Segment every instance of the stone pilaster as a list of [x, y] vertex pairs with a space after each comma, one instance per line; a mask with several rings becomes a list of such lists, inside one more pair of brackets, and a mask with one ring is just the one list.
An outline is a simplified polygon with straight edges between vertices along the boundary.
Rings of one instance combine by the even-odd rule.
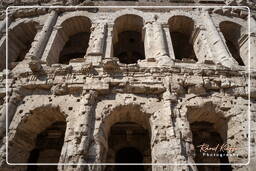
[[252, 33], [256, 34], [256, 21], [254, 17], [252, 16], [250, 16], [250, 29], [251, 33]]
[[112, 42], [113, 38], [113, 33], [114, 23], [108, 23], [107, 26], [107, 34], [106, 43], [105, 58], [108, 58], [113, 57], [113, 40]]
[[[193, 157], [190, 152], [191, 150], [190, 145], [192, 141], [192, 136], [189, 142], [187, 144], [182, 135], [181, 131], [177, 128], [181, 123], [177, 122], [175, 117], [176, 117], [172, 109], [172, 95], [170, 89], [170, 78], [166, 77], [164, 83], [167, 88], [166, 92], [163, 95], [163, 106], [159, 112], [154, 114], [155, 120], [151, 123], [153, 123], [152, 144], [152, 162], [154, 163], [179, 164], [194, 163]], [[184, 166], [186, 165], [178, 166], [170, 166], [152, 166], [152, 171], [161, 171], [166, 170], [170, 171], [183, 170], [190, 170], [195, 171], [197, 170], [195, 166]], [[190, 133], [189, 135], [192, 135], [190, 129], [185, 129], [185, 131]], [[184, 128], [189, 128], [188, 126]]]
[[104, 23], [94, 23], [91, 28], [90, 40], [89, 41], [89, 46], [87, 50], [87, 55], [97, 55], [101, 56], [103, 55], [104, 47], [104, 42], [106, 30], [106, 24]]
[[[187, 117], [185, 113], [182, 113], [178, 110], [176, 110], [176, 114], [175, 118], [176, 122], [176, 138], [179, 139], [180, 143], [180, 160], [177, 162], [182, 163], [195, 163], [194, 159], [195, 155], [195, 151], [194, 148], [195, 148], [192, 141], [192, 132], [190, 128], [190, 125], [187, 119]], [[195, 165], [192, 165], [188, 166], [181, 166], [179, 167], [183, 169], [197, 171], [197, 167]]]
[[18, 93], [14, 92], [12, 96], [11, 95], [9, 101], [7, 98], [8, 102], [8, 106], [5, 103], [4, 105], [1, 112], [2, 113], [0, 117], [0, 139], [1, 139], [5, 136], [6, 128], [6, 118], [7, 120], [6, 115], [7, 110], [6, 108], [8, 107], [8, 126], [9, 126], [16, 112], [17, 107], [19, 104], [22, 98], [22, 96]]
[[[84, 103], [85, 104], [81, 106], [80, 112], [81, 113], [75, 114], [79, 116], [74, 116], [68, 124], [65, 139], [60, 158], [59, 162], [62, 163], [86, 163], [86, 159], [88, 154], [89, 149], [89, 145], [92, 137], [94, 124], [94, 111], [95, 99], [97, 96], [97, 92], [93, 91], [91, 91], [88, 93], [84, 92], [82, 96], [84, 96], [83, 101]], [[72, 170], [76, 171], [79, 170], [84, 170], [86, 166], [78, 165], [74, 167], [72, 166], [60, 166], [59, 165], [58, 170]]]
[[[179, 154], [178, 150], [177, 152], [178, 144], [177, 140], [175, 137], [175, 131], [173, 123], [171, 118], [173, 114], [171, 109], [170, 92], [168, 86], [169, 88], [169, 78], [165, 78], [165, 84], [167, 88], [166, 92], [164, 93], [163, 94], [163, 105], [159, 111], [155, 113], [154, 114], [154, 121], [151, 123], [154, 123], [153, 128], [151, 146], [152, 144], [152, 163], [172, 163], [176, 162], [177, 159], [172, 157], [175, 154]], [[172, 147], [172, 149], [170, 148], [168, 147]]]
[[171, 37], [170, 32], [169, 26], [168, 24], [164, 24], [163, 26], [164, 34], [165, 38], [166, 36], [166, 44], [168, 52], [169, 55], [171, 59], [175, 60], [175, 56], [173, 46]]
[[85, 58], [87, 63], [91, 63], [94, 65], [98, 65], [101, 60], [104, 54], [105, 41], [106, 33], [106, 23], [93, 23], [91, 27], [91, 32], [89, 42], [89, 46], [86, 53]]
[[149, 60], [152, 58], [153, 58], [161, 65], [170, 65], [172, 64], [167, 48], [165, 37], [165, 33], [163, 29], [161, 24], [155, 21], [153, 21], [145, 24], [145, 41], [144, 39], [145, 53], [146, 59]]
[[208, 11], [204, 11], [202, 14], [202, 19], [203, 19], [205, 24], [208, 31], [208, 42], [211, 48], [211, 49], [216, 57], [217, 58], [215, 62], [218, 63], [222, 64], [222, 65], [230, 68], [234, 68], [239, 65], [238, 64], [232, 56], [229, 51], [227, 45], [226, 45], [224, 40], [225, 40], [217, 29]]
[[52, 10], [45, 23], [41, 31], [36, 34], [34, 42], [33, 42], [30, 50], [27, 56], [26, 57], [27, 59], [33, 57], [37, 59], [40, 59], [43, 53], [47, 43], [50, 37], [52, 31], [57, 19], [58, 15], [56, 11], [54, 10]]

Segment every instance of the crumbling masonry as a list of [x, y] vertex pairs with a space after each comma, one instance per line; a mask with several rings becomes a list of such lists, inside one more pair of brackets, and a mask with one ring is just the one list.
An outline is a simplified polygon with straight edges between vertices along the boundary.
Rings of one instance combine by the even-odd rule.
[[[256, 5], [251, 1], [196, 0], [159, 2], [141, 0], [137, 1], [80, 1], [76, 0], [58, 1], [5, 1], [1, 3], [0, 30], [0, 151], [0, 171], [33, 171], [37, 170], [60, 171], [125, 171], [131, 169], [135, 171], [252, 171], [256, 168], [255, 144], [256, 118], [256, 23], [255, 19]], [[118, 166], [56, 165], [43, 166], [23, 165], [7, 165], [13, 163], [145, 163], [176, 163], [180, 166], [149, 166]], [[204, 156], [199, 146], [205, 144], [212, 146], [226, 144], [236, 149], [233, 156], [227, 156], [230, 151], [219, 152], [217, 156]], [[5, 11], [9, 5], [78, 5], [72, 8], [49, 8], [45, 7], [23, 8], [9, 7], [7, 17]], [[193, 163], [225, 163], [231, 165], [193, 165]], [[177, 7], [165, 8], [141, 7], [144, 5], [162, 6], [167, 5]], [[233, 165], [237, 163], [245, 164], [249, 161], [248, 142], [251, 142], [250, 162], [246, 165]], [[222, 5], [244, 5], [249, 7], [229, 8]], [[125, 5], [134, 7], [97, 7], [101, 6]], [[8, 158], [5, 144], [8, 139]], [[92, 8], [81, 8], [88, 4]], [[187, 8], [181, 6], [203, 6]], [[6, 119], [8, 119], [7, 130], [6, 135]], [[247, 119], [250, 112], [251, 122]], [[202, 7], [211, 5], [220, 7]], [[5, 51], [8, 40], [8, 52]], [[249, 82], [249, 66], [251, 78]], [[251, 124], [250, 136], [248, 130]], [[8, 24], [4, 18], [8, 17]], [[8, 38], [6, 34], [8, 26]]]

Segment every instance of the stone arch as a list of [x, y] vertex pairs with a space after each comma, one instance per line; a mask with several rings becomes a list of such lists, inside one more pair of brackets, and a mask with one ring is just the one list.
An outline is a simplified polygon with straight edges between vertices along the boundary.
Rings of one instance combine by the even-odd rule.
[[122, 9], [124, 10], [120, 10], [113, 14], [114, 16], [111, 20], [113, 24], [118, 18], [119, 18], [125, 15], [135, 15], [140, 17], [143, 18], [144, 22], [146, 20], [145, 17], [145, 13], [142, 12], [142, 11], [134, 9]]
[[[15, 23], [9, 27], [8, 34], [8, 69], [12, 69], [20, 62], [24, 59], [26, 55], [29, 51], [31, 47], [31, 45], [38, 31], [39, 23], [35, 21], [31, 20], [24, 20]], [[6, 37], [0, 48], [0, 57], [2, 62], [0, 62], [0, 70], [1, 70], [5, 69], [6, 65]]]
[[[45, 106], [35, 108], [21, 117], [21, 116], [16, 115], [10, 126], [8, 145], [8, 157], [7, 161], [10, 163], [58, 163], [60, 158], [62, 147], [64, 140], [66, 129], [66, 117], [62, 111], [60, 111], [59, 107]], [[31, 170], [44, 169], [57, 170], [57, 166], [29, 166], [26, 168], [25, 166], [23, 169]], [[18, 125], [15, 124], [15, 120], [20, 120]], [[23, 111], [19, 111], [20, 115]]]
[[[116, 107], [112, 109], [110, 113], [104, 117], [100, 123], [96, 124], [95, 132], [95, 136], [98, 142], [102, 146], [100, 152], [101, 153], [105, 152], [106, 155], [102, 154], [101, 159], [97, 161], [115, 163], [116, 159], [116, 154], [121, 150], [127, 148], [136, 148], [142, 154], [143, 158], [143, 162], [147, 163], [151, 163], [151, 127], [150, 118], [149, 114], [145, 113], [142, 108], [138, 105], [132, 104], [122, 105]], [[120, 144], [119, 137], [114, 134], [115, 131], [120, 131], [120, 132], [120, 136], [126, 136]], [[137, 142], [133, 141], [135, 137], [136, 130], [140, 132], [142, 135], [141, 137], [137, 137]], [[130, 131], [129, 135], [121, 134], [125, 129]], [[130, 142], [126, 141], [126, 138], [131, 140]], [[142, 136], [146, 139], [141, 139]], [[114, 146], [112, 141], [115, 141]], [[149, 167], [144, 167], [147, 168]], [[109, 169], [111, 168], [106, 168]]]
[[243, 27], [241, 25], [231, 21], [223, 21], [219, 23], [219, 27], [221, 32], [223, 35], [227, 46], [229, 51], [233, 57], [241, 67], [245, 65], [245, 62], [244, 62], [247, 57], [247, 55], [246, 54], [243, 60], [243, 57], [242, 50], [240, 47], [240, 40], [242, 36]]
[[132, 14], [125, 14], [115, 19], [114, 23], [113, 34], [113, 52], [114, 56], [118, 57], [120, 62], [126, 64], [130, 64], [137, 63], [138, 60], [142, 60], [145, 59], [144, 40], [143, 32], [144, 20], [141, 16], [136, 15]]
[[[229, 164], [229, 158], [225, 155], [228, 153], [218, 151], [215, 153], [210, 151], [209, 154], [222, 155], [222, 157], [218, 156], [214, 157], [208, 157], [200, 151], [200, 146], [205, 144], [211, 147], [215, 147], [219, 144], [220, 146], [226, 143], [230, 145], [230, 143], [233, 145], [231, 141], [229, 141], [228, 134], [228, 123], [230, 120], [230, 118], [226, 116], [224, 112], [220, 109], [219, 104], [212, 101], [206, 101], [202, 100], [201, 103], [197, 104], [193, 103], [195, 99], [190, 101], [189, 101], [187, 106], [185, 112], [189, 125], [190, 130], [192, 133], [192, 143], [194, 146], [195, 151], [195, 155], [194, 159], [195, 163], [222, 163]], [[199, 171], [208, 170], [208, 169], [212, 170], [221, 171], [231, 171], [232, 167], [229, 165], [224, 166], [218, 165], [212, 166], [202, 165], [198, 165], [197, 167]]]
[[194, 53], [193, 43], [192, 38], [193, 40], [193, 35], [195, 27], [195, 23], [193, 19], [190, 17], [189, 17], [182, 15], [176, 15], [169, 18], [168, 23], [171, 37], [174, 51], [175, 57], [176, 59], [181, 60], [185, 60], [187, 59], [191, 61], [197, 61], [197, 58], [195, 52]]
[[[104, 122], [100, 122], [102, 123], [95, 128], [97, 129], [101, 129], [105, 132], [103, 133], [107, 133], [110, 131], [111, 125], [115, 124], [113, 123], [124, 122], [128, 122], [128, 121], [137, 123], [141, 125], [144, 129], [149, 129], [150, 131], [150, 126], [149, 117], [147, 113], [143, 112], [143, 110], [139, 105], [135, 104], [130, 104], [128, 105], [120, 105], [113, 108], [111, 112], [103, 118]], [[124, 115], [118, 115], [122, 112], [124, 112]], [[135, 114], [141, 114], [139, 115], [135, 116], [137, 115]], [[108, 123], [110, 124], [107, 124]]]
[[196, 27], [201, 24], [202, 21], [200, 20], [201, 18], [199, 14], [201, 13], [197, 11], [193, 11], [181, 10], [174, 9], [172, 10], [168, 13], [163, 13], [161, 16], [160, 15], [158, 20], [164, 24], [168, 24], [169, 19], [176, 16], [180, 16], [189, 18], [193, 20], [195, 24]]
[[46, 51], [47, 54], [44, 54], [44, 56], [47, 55], [46, 60], [48, 64], [60, 63], [64, 64], [68, 64], [70, 60], [80, 58], [84, 58], [85, 55], [89, 45], [89, 42], [91, 30], [90, 31], [91, 27], [92, 24], [91, 19], [86, 16], [80, 15], [74, 15], [74, 16], [66, 18], [57, 23], [56, 27], [55, 25], [56, 30], [51, 34], [53, 38], [49, 40], [50, 44], [50, 48], [48, 52]]

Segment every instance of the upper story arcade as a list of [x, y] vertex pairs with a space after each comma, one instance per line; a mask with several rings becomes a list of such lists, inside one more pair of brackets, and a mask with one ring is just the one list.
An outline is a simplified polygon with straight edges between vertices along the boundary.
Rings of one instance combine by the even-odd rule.
[[[249, 57], [249, 36], [247, 8], [239, 8], [235, 10], [231, 8], [229, 12], [224, 13], [220, 12], [223, 8], [199, 8], [197, 10], [173, 8], [151, 9], [150, 13], [144, 8], [109, 9], [105, 8], [98, 8], [96, 13], [94, 8], [77, 8], [75, 9], [46, 9], [36, 16], [29, 18], [20, 17], [16, 18], [12, 16], [9, 23], [8, 36], [8, 53], [5, 52], [7, 39], [6, 34], [2, 34], [0, 45], [1, 70], [6, 68], [5, 64], [6, 54], [8, 54], [8, 60], [7, 64], [9, 70], [16, 70], [26, 62], [32, 61], [39, 61], [40, 65], [46, 65], [51, 66], [55, 64], [76, 66], [85, 63], [92, 63], [95, 65], [100, 65], [102, 60], [109, 59], [116, 61], [121, 66], [137, 64], [144, 67], [153, 66], [161, 66], [170, 67], [174, 65], [193, 64], [200, 67], [200, 65], [221, 65], [229, 68], [244, 69], [249, 65], [248, 59], [254, 60], [253, 55]], [[16, 13], [21, 12], [26, 9], [16, 10]], [[255, 20], [251, 16], [251, 22], [255, 24]], [[253, 48], [251, 48], [251, 54], [255, 53]], [[256, 39], [252, 35], [251, 39]], [[254, 41], [250, 43], [253, 45]]]

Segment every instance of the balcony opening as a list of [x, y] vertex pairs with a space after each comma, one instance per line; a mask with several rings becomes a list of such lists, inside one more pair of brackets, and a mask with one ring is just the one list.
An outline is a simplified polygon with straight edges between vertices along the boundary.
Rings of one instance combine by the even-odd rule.
[[55, 26], [55, 27], [59, 29], [53, 31], [52, 36], [52, 37], [49, 42], [50, 42], [50, 48], [44, 53], [44, 57], [49, 65], [58, 63], [65, 64], [69, 64], [71, 60], [78, 59], [76, 60], [80, 61], [84, 60], [89, 44], [90, 35], [91, 31], [91, 21], [88, 17], [82, 16], [74, 16], [65, 20], [61, 23]]
[[178, 60], [194, 62], [198, 61], [197, 60], [194, 50], [193, 46], [192, 37], [193, 32], [194, 28], [194, 22], [191, 18], [184, 16], [173, 16], [175, 17], [171, 17], [168, 22], [169, 26], [170, 33], [174, 51], [175, 57]]
[[68, 19], [61, 24], [62, 28], [59, 33], [61, 40], [60, 45], [59, 58], [59, 63], [64, 64], [69, 64], [70, 60], [75, 59], [83, 58], [86, 54], [87, 49], [89, 45], [90, 33], [91, 23], [90, 19], [86, 17], [77, 16], [69, 19]]
[[142, 18], [136, 15], [125, 15], [116, 19], [114, 27], [113, 44], [114, 56], [119, 58], [120, 63], [127, 64], [132, 64], [137, 63], [138, 60], [142, 60], [145, 59], [144, 45], [144, 41], [142, 37], [142, 30], [144, 22]]
[[[26, 55], [29, 51], [36, 35], [38, 30], [37, 29], [38, 23], [30, 21], [31, 22], [23, 23], [22, 23], [13, 28], [9, 30], [8, 35], [8, 67], [9, 69], [13, 69], [16, 65], [24, 59]], [[1, 69], [4, 69], [5, 67], [5, 63], [4, 61], [1, 65]], [[5, 53], [5, 49], [3, 49], [4, 51]], [[5, 59], [2, 60], [5, 61]]]
[[80, 58], [84, 58], [85, 54], [86, 56], [86, 51], [88, 47], [89, 37], [90, 37], [90, 33], [86, 32], [80, 32], [82, 33], [78, 33], [70, 37], [60, 54], [60, 56], [59, 63], [64, 64], [69, 64], [69, 61], [73, 59]]
[[225, 41], [230, 53], [240, 66], [245, 66], [244, 62], [241, 56], [243, 56], [242, 55], [239, 42], [240, 39], [242, 34], [242, 27], [238, 24], [228, 21], [223, 21], [225, 22], [221, 22], [219, 26], [222, 33], [225, 39]]

